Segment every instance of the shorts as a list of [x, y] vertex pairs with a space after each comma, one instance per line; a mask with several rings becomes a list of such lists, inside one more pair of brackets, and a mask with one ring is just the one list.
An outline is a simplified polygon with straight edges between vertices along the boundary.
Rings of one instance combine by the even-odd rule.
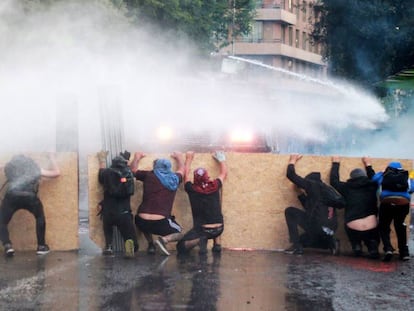
[[144, 233], [148, 233], [163, 236], [169, 235], [175, 233], [180, 233], [182, 230], [181, 226], [176, 222], [174, 216], [173, 216], [159, 220], [147, 220], [143, 219], [137, 215], [135, 217], [135, 223], [139, 230]]

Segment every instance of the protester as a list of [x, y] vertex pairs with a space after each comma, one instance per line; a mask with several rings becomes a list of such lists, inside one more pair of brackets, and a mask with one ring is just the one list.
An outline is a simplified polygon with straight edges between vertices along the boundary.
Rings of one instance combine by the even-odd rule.
[[185, 180], [185, 190], [187, 193], [191, 204], [193, 223], [193, 228], [187, 232], [181, 240], [177, 244], [177, 249], [178, 253], [187, 253], [193, 248], [198, 245], [200, 254], [205, 254], [207, 251], [207, 244], [209, 239], [213, 239], [213, 246], [212, 251], [218, 254], [221, 250], [220, 237], [224, 229], [223, 215], [221, 209], [221, 191], [224, 180], [227, 174], [227, 167], [225, 162], [226, 158], [224, 152], [218, 151], [213, 154], [213, 158], [218, 162], [220, 169], [218, 177], [211, 181], [208, 172], [205, 168], [200, 167], [194, 170], [193, 175], [195, 179], [191, 183], [190, 171], [192, 162], [194, 158], [194, 152], [190, 151], [186, 153], [184, 182]]
[[4, 168], [5, 174], [7, 179], [8, 187], [0, 208], [0, 238], [3, 244], [6, 257], [12, 257], [15, 253], [9, 236], [8, 225], [15, 212], [20, 209], [24, 209], [30, 212], [35, 218], [36, 222], [37, 252], [38, 255], [47, 254], [50, 250], [45, 241], [46, 223], [43, 205], [38, 196], [39, 185], [41, 177], [54, 178], [60, 176], [60, 171], [56, 163], [55, 156], [52, 152], [48, 155], [51, 166], [50, 169], [40, 168], [38, 164], [32, 159], [24, 155], [16, 155], [8, 162]]
[[397, 238], [399, 253], [399, 260], [408, 261], [410, 257], [407, 241], [407, 230], [404, 218], [409, 214], [411, 194], [414, 190], [414, 181], [409, 178], [408, 171], [404, 170], [400, 162], [390, 162], [384, 172], [375, 173], [371, 161], [370, 157], [364, 157], [363, 162], [365, 165], [368, 177], [377, 182], [380, 187], [379, 202], [380, 200], [379, 213], [379, 230], [381, 239], [383, 244], [384, 256], [383, 261], [389, 261], [392, 259], [394, 250], [390, 238], [390, 231], [391, 222], [394, 222], [394, 226]]
[[345, 182], [340, 181], [339, 173], [340, 165], [340, 156], [332, 156], [332, 165], [330, 175], [330, 184], [342, 194], [346, 201], [344, 223], [345, 221], [345, 230], [355, 256], [362, 256], [362, 241], [366, 245], [369, 254], [369, 258], [375, 259], [379, 258], [378, 247], [380, 240], [377, 224], [378, 207], [377, 206], [377, 194], [378, 184], [368, 178], [366, 172], [359, 168], [353, 169], [350, 174], [350, 178]]
[[98, 176], [99, 183], [103, 185], [104, 189], [104, 197], [98, 206], [98, 212], [102, 217], [105, 240], [105, 248], [102, 253], [105, 255], [114, 255], [112, 244], [113, 236], [113, 227], [116, 226], [120, 233], [124, 241], [125, 249], [125, 256], [130, 259], [138, 249], [138, 245], [136, 233], [131, 210], [130, 198], [134, 191], [134, 178], [128, 164], [130, 154], [126, 151], [119, 156], [113, 158], [110, 168], [106, 168], [106, 160], [108, 152], [102, 151], [98, 153], [99, 166], [100, 165]]
[[[289, 254], [303, 254], [303, 248], [307, 247], [329, 249], [334, 256], [339, 253], [339, 241], [335, 238], [334, 234], [337, 228], [337, 219], [335, 209], [324, 202], [322, 197], [321, 190], [323, 183], [319, 172], [313, 172], [303, 178], [296, 174], [295, 169], [295, 165], [303, 156], [295, 153], [289, 156], [289, 162], [287, 168], [287, 178], [303, 191], [298, 197], [304, 208], [304, 210], [294, 207], [289, 207], [285, 209], [285, 216], [289, 234], [290, 241], [293, 245], [284, 251]], [[298, 227], [302, 228], [304, 232], [300, 237]]]
[[134, 174], [136, 179], [143, 182], [143, 197], [135, 218], [135, 223], [140, 231], [143, 233], [148, 243], [147, 253], [151, 254], [155, 253], [154, 241], [152, 235], [159, 235], [159, 237], [155, 242], [158, 246], [163, 254], [168, 256], [170, 254], [167, 248], [167, 243], [178, 241], [182, 236], [182, 228], [171, 214], [176, 192], [183, 179], [184, 171], [183, 153], [175, 152], [170, 156], [177, 162], [177, 170], [173, 173], [171, 161], [167, 159], [156, 159], [153, 163], [153, 170], [138, 170], [139, 161], [145, 156], [143, 152], [136, 152], [133, 160], [131, 164], [131, 169]]

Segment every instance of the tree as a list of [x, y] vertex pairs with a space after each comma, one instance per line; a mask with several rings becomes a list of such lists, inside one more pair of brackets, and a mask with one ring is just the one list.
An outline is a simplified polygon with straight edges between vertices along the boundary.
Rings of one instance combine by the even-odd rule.
[[387, 76], [414, 65], [414, 7], [411, 0], [323, 0], [316, 2], [313, 7], [316, 19], [311, 36], [314, 43], [321, 43], [325, 48], [323, 57], [328, 61], [331, 74], [355, 81], [371, 89], [376, 82], [384, 80]]
[[160, 31], [165, 33], [173, 31], [174, 36], [183, 37], [187, 37], [199, 47], [201, 51], [209, 53], [222, 47], [229, 44], [229, 31], [232, 30], [234, 36], [241, 34], [247, 34], [250, 30], [250, 25], [255, 13], [255, 2], [251, 0], [145, 0], [124, 0], [130, 15], [135, 16], [138, 22], [142, 22], [150, 23], [157, 26]]

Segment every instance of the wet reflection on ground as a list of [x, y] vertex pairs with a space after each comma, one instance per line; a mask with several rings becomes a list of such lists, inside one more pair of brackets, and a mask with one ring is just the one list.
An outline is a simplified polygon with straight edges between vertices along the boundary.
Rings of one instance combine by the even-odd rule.
[[16, 252], [15, 259], [0, 258], [0, 310], [7, 310], [375, 310], [409, 310], [414, 302], [412, 292], [414, 281], [412, 275], [413, 259], [409, 262], [394, 261], [389, 263], [345, 256], [334, 257], [322, 252], [309, 252], [302, 256], [293, 256], [275, 252], [249, 252], [224, 250], [221, 255], [215, 256], [211, 253], [201, 258], [197, 253], [180, 258], [174, 254], [169, 257], [151, 256], [141, 252], [134, 260], [128, 260], [119, 255], [112, 257], [103, 257], [99, 253], [53, 252], [43, 257], [36, 256], [34, 252]]

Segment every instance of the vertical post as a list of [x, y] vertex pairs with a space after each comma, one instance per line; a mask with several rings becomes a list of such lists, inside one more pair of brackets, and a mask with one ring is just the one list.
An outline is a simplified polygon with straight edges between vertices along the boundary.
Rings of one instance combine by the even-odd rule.
[[235, 41], [234, 32], [235, 26], [236, 4], [236, 0], [233, 0], [232, 17], [232, 49], [232, 56], [236, 55], [235, 54], [235, 46], [234, 39]]
[[[100, 108], [101, 131], [102, 145], [102, 149], [110, 152], [107, 161], [107, 167], [109, 167], [113, 158], [123, 151], [124, 143], [124, 137], [122, 117], [122, 106], [116, 95], [116, 88], [110, 87], [106, 87], [101, 89]], [[113, 239], [112, 244], [114, 252], [120, 252], [124, 250], [124, 245], [122, 237], [118, 229], [114, 225], [113, 230]]]
[[57, 99], [56, 112], [56, 152], [78, 152], [78, 105], [75, 99], [71, 96], [66, 95]]

